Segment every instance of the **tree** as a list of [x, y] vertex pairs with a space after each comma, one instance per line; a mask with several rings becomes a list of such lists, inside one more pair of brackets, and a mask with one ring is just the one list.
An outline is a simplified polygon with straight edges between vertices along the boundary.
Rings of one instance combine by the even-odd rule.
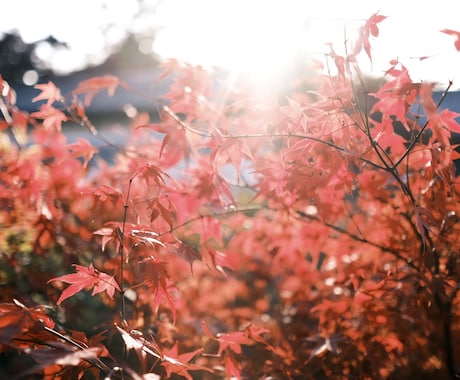
[[[459, 179], [454, 175], [455, 146], [451, 143], [451, 134], [460, 130], [455, 111], [441, 110], [434, 100], [432, 83], [414, 83], [402, 62], [391, 61], [383, 86], [369, 94], [359, 69], [362, 56], [371, 58], [370, 37], [376, 35], [383, 16], [375, 14], [362, 26], [358, 40], [345, 57], [331, 50], [308, 92], [290, 92], [281, 101], [275, 93], [256, 97], [239, 87], [221, 94], [207, 71], [172, 60], [165, 65], [165, 75], [173, 74], [173, 82], [157, 122], [145, 113], [132, 118], [130, 140], [120, 149], [114, 166], [97, 159], [97, 150], [84, 139], [70, 145], [62, 131], [64, 123], [75, 122], [97, 135], [97, 129], [85, 115], [85, 106], [103, 91], [113, 94], [119, 86], [129, 87], [115, 77], [97, 77], [83, 82], [70, 94], [64, 94], [51, 82], [38, 85], [35, 101], [42, 103], [39, 111], [27, 115], [16, 107], [14, 92], [4, 80], [0, 86], [2, 115], [0, 205], [1, 276], [5, 291], [1, 294], [0, 343], [5, 376], [15, 373], [53, 378], [206, 379], [254, 378], [313, 379], [336, 378], [455, 378], [459, 371], [458, 250]], [[368, 96], [374, 100], [370, 111], [366, 107]]]

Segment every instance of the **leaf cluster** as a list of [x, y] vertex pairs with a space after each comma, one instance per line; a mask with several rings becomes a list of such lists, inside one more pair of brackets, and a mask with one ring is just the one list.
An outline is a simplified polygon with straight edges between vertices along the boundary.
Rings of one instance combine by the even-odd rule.
[[[37, 85], [39, 110], [29, 114], [17, 108], [15, 91], [0, 77], [0, 279], [3, 291], [0, 296], [0, 375], [19, 378], [80, 379], [195, 379], [454, 378], [460, 373], [459, 327], [459, 212], [460, 183], [454, 168], [458, 155], [455, 137], [460, 131], [457, 112], [441, 108], [450, 88], [436, 104], [431, 83], [414, 83], [402, 61], [391, 61], [382, 86], [369, 90], [360, 69], [361, 59], [371, 59], [371, 39], [379, 34], [378, 26], [386, 17], [375, 14], [361, 27], [357, 42], [340, 55], [332, 46], [311, 82], [282, 94], [255, 94], [249, 90], [215, 86], [213, 76], [201, 68], [174, 61], [165, 63], [165, 76], [171, 75], [173, 83], [157, 116], [141, 113], [130, 120], [128, 141], [120, 147], [100, 135], [85, 111], [96, 96], [111, 96], [120, 88], [136, 91], [112, 75], [85, 80], [67, 95], [51, 82]], [[114, 165], [106, 164], [93, 144], [83, 139], [70, 143], [64, 132], [69, 127], [88, 129], [97, 140], [118, 150]]]

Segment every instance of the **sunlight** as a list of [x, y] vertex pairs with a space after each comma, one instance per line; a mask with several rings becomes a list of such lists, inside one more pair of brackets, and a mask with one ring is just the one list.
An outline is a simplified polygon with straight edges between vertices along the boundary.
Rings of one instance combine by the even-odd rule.
[[[371, 71], [377, 75], [382, 75], [391, 59], [397, 58], [410, 69], [415, 80], [433, 80], [445, 85], [451, 79], [458, 80], [459, 56], [454, 48], [451, 36], [440, 33], [441, 29], [458, 29], [458, 17], [449, 0], [417, 3], [415, 13], [414, 4], [397, 0], [373, 1], [355, 3], [337, 0], [315, 2], [302, 0], [221, 0], [217, 1], [207, 0], [131, 0], [97, 0], [78, 2], [64, 2], [57, 0], [43, 0], [39, 2], [18, 0], [5, 3], [4, 13], [9, 15], [1, 20], [0, 33], [18, 31], [26, 44], [52, 37], [65, 44], [66, 48], [56, 48], [46, 42], [40, 42], [36, 52], [36, 57], [59, 74], [66, 74], [102, 63], [117, 46], [122, 43], [128, 31], [142, 35], [141, 51], [146, 54], [152, 52], [161, 59], [175, 58], [208, 68], [219, 67], [249, 79], [254, 83], [275, 86], [281, 82], [289, 82], [287, 75], [297, 75], [294, 64], [303, 65], [310, 55], [328, 51], [324, 43], [332, 43], [340, 55], [345, 39], [352, 41], [352, 33], [375, 12], [389, 17], [380, 25], [381, 32], [373, 45], [373, 61], [362, 68], [366, 73]], [[145, 9], [156, 10], [141, 14]], [[454, 88], [460, 87], [455, 81]]]
[[[237, 0], [223, 1], [198, 0], [194, 1], [168, 0], [158, 8], [157, 20], [161, 21], [152, 49], [162, 58], [175, 58], [207, 68], [218, 67], [231, 72], [234, 77], [243, 77], [253, 84], [273, 87], [289, 80], [288, 75], [298, 75], [295, 64], [303, 66], [311, 57], [323, 57], [328, 50], [326, 43], [331, 43], [338, 54], [344, 54], [344, 40], [352, 43], [359, 27], [374, 13], [390, 16], [380, 25], [381, 31], [379, 38], [373, 39], [373, 61], [364, 61], [364, 70], [370, 74], [380, 76], [388, 69], [390, 60], [398, 58], [413, 70], [415, 77], [434, 80], [441, 79], [441, 83], [453, 78], [457, 72], [458, 58], [450, 40], [438, 32], [442, 28], [456, 28], [456, 20], [452, 13], [446, 12], [446, 4], [424, 4], [416, 18], [412, 18], [413, 8], [395, 0], [380, 2], [362, 2], [359, 7], [350, 6], [350, 2], [336, 1], [315, 3], [297, 0], [249, 1]], [[430, 60], [417, 59], [424, 55], [434, 56]], [[439, 70], [440, 64], [445, 70]]]
[[[301, 2], [262, 2], [258, 1], [246, 2], [237, 0], [229, 2], [181, 2], [181, 14], [174, 11], [172, 6], [165, 10], [160, 17], [169, 20], [169, 29], [165, 28], [157, 38], [154, 49], [161, 52], [162, 56], [178, 56], [176, 50], [181, 52], [180, 59], [207, 67], [218, 67], [243, 76], [258, 84], [275, 82], [302, 53], [302, 43], [305, 36], [305, 4]], [[210, 18], [205, 17], [212, 14]]]

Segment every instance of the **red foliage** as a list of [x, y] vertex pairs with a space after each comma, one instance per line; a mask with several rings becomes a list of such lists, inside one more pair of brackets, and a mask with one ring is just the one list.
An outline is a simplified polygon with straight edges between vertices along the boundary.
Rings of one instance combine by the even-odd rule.
[[64, 275], [56, 278], [51, 279], [47, 282], [60, 281], [71, 285], [63, 291], [56, 303], [58, 306], [63, 301], [79, 292], [85, 288], [93, 288], [92, 295], [105, 291], [112, 300], [116, 289], [120, 292], [120, 288], [113, 277], [95, 270], [91, 263], [88, 268], [79, 265], [73, 264], [77, 271], [77, 273]]
[[119, 151], [112, 166], [103, 162], [96, 148], [86, 139], [69, 144], [61, 126], [72, 123], [88, 128], [97, 139], [97, 131], [84, 109], [103, 89], [111, 96], [120, 85], [128, 92], [131, 88], [112, 75], [84, 81], [66, 96], [52, 82], [35, 86], [41, 92], [31, 100], [45, 102], [31, 115], [17, 109], [15, 91], [0, 77], [0, 279], [3, 287], [0, 297], [0, 375], [62, 379], [92, 378], [97, 379], [196, 379], [453, 378], [460, 373], [459, 243], [460, 184], [453, 161], [459, 157], [453, 139], [460, 130], [457, 112], [441, 108], [433, 99], [433, 86], [413, 82], [405, 65], [392, 60], [382, 87], [376, 88], [365, 102], [352, 75], [360, 75], [359, 59], [371, 59], [371, 37], [378, 37], [378, 24], [386, 18], [375, 13], [363, 26], [350, 56], [342, 56], [332, 49], [326, 65], [336, 65], [337, 76], [319, 69], [314, 82], [283, 95], [269, 93], [257, 98], [242, 90], [214, 87], [212, 75], [201, 68], [172, 61], [165, 65], [165, 75], [175, 74], [158, 121], [145, 114], [132, 121], [130, 139]]

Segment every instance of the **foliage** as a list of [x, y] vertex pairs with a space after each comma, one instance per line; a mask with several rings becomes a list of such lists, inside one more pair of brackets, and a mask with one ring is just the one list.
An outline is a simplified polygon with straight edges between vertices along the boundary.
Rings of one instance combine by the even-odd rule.
[[460, 181], [455, 175], [454, 161], [458, 156], [452, 138], [460, 129], [455, 112], [440, 109], [433, 99], [433, 84], [413, 82], [402, 62], [391, 61], [383, 85], [370, 94], [359, 68], [359, 56], [371, 59], [371, 41], [385, 17], [375, 14], [363, 25], [356, 45], [343, 57], [332, 49], [323, 66], [302, 89], [297, 86], [284, 94], [253, 94], [240, 87], [222, 90], [206, 70], [174, 61], [167, 62], [164, 73], [174, 79], [157, 119], [142, 113], [131, 120], [129, 141], [120, 150], [113, 165], [105, 164], [94, 145], [83, 139], [70, 144], [62, 130], [74, 124], [99, 134], [84, 111], [96, 96], [110, 96], [120, 87], [131, 88], [114, 76], [98, 77], [82, 82], [71, 94], [63, 94], [53, 83], [37, 84], [39, 111], [29, 114], [17, 108], [14, 91], [1, 79], [0, 163], [0, 231], [1, 267], [0, 341], [1, 375], [22, 378], [154, 379], [173, 378], [198, 379], [454, 378], [459, 364], [459, 214]]

